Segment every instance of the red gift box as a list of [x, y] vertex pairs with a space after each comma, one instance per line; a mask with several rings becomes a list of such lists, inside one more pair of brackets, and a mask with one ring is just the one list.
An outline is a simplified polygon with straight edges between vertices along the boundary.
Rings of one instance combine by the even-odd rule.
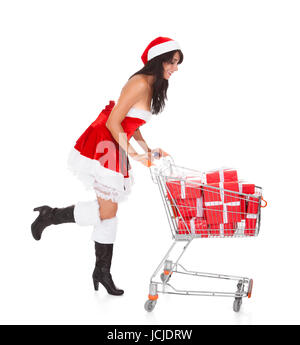
[[224, 236], [233, 236], [235, 232], [237, 225], [236, 223], [228, 223], [226, 224], [213, 224], [209, 225], [209, 232], [211, 235], [223, 237]]
[[233, 182], [238, 181], [237, 171], [236, 170], [228, 169], [221, 169], [214, 171], [205, 173], [206, 181], [207, 185], [208, 184], [223, 182]]
[[244, 234], [250, 236], [254, 236], [256, 231], [256, 225], [258, 217], [259, 203], [259, 198], [254, 196], [249, 196], [249, 199], [247, 207], [247, 212], [246, 217]]
[[186, 199], [176, 199], [173, 203], [177, 211], [177, 216], [181, 216], [185, 219], [196, 217], [202, 218], [204, 214], [203, 207], [203, 196], [199, 197], [201, 198], [190, 199], [192, 198]]
[[180, 216], [186, 218], [199, 217], [203, 217], [203, 199], [201, 185], [201, 180], [197, 177], [187, 177], [186, 180], [170, 180], [166, 182], [167, 188], [167, 195], [171, 203], [171, 205], [175, 217]]
[[175, 199], [183, 199], [196, 198], [200, 198], [202, 194], [201, 185], [201, 181], [202, 180], [198, 179], [188, 178], [190, 179], [182, 180], [170, 180], [166, 182], [167, 188], [167, 194], [169, 199], [172, 200], [172, 196]]
[[201, 235], [201, 237], [208, 237], [208, 234], [207, 223], [205, 219], [197, 217], [192, 218], [184, 220], [180, 218], [178, 221], [178, 233], [181, 234], [194, 234]]
[[246, 194], [254, 194], [255, 192], [255, 184], [251, 184], [242, 182], [240, 180], [239, 184], [240, 188], [240, 192]]
[[[239, 192], [245, 194], [254, 194], [255, 192], [255, 185], [241, 182], [239, 182]], [[241, 207], [241, 218], [244, 219], [246, 218], [246, 202], [248, 198], [244, 195], [240, 195]]]
[[[204, 213], [208, 224], [223, 224], [241, 222], [241, 205], [239, 191], [239, 187], [238, 182], [221, 182], [203, 186], [204, 198]], [[236, 193], [232, 193], [229, 191], [238, 192]]]

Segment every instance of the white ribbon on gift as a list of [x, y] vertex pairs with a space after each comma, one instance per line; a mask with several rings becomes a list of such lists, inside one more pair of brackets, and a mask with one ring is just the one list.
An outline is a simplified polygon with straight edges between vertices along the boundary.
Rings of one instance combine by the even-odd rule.
[[251, 219], [257, 219], [257, 216], [259, 215], [255, 214], [248, 214], [247, 213], [246, 218]]
[[203, 198], [201, 195], [201, 197], [196, 199], [196, 204], [197, 212], [196, 216], [202, 218], [204, 213], [203, 206]]
[[185, 181], [183, 180], [180, 181], [181, 189], [181, 199], [185, 199], [186, 196], [185, 191]]
[[190, 219], [190, 229], [192, 234], [195, 234], [195, 218], [191, 218], [193, 219]]
[[224, 237], [224, 224], [222, 224], [224, 223], [220, 224], [220, 236]]
[[207, 202], [205, 202], [205, 206], [218, 206], [223, 205], [223, 222], [224, 224], [228, 223], [227, 208], [227, 206], [240, 206], [240, 201], [224, 203], [224, 182], [220, 182], [219, 184], [220, 188], [220, 193], [221, 201]]
[[242, 193], [243, 191], [243, 184], [240, 182], [238, 182], [239, 188], [239, 193]]
[[224, 171], [222, 168], [220, 171], [219, 169], [220, 182], [224, 182]]

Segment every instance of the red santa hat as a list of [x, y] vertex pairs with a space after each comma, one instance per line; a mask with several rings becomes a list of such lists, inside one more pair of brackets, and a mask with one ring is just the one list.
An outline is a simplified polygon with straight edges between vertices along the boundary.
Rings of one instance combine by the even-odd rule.
[[157, 38], [150, 42], [149, 44], [143, 53], [141, 57], [142, 60], [145, 65], [148, 61], [157, 56], [173, 50], [181, 49], [178, 43], [172, 39], [167, 37], [157, 37]]

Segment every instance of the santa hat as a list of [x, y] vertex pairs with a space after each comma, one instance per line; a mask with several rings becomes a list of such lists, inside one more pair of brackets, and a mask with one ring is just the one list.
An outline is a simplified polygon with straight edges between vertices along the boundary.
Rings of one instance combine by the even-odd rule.
[[141, 57], [142, 60], [145, 65], [148, 61], [157, 56], [165, 53], [171, 51], [181, 49], [178, 43], [170, 38], [166, 37], [157, 37], [157, 38], [150, 42], [149, 44], [143, 53]]

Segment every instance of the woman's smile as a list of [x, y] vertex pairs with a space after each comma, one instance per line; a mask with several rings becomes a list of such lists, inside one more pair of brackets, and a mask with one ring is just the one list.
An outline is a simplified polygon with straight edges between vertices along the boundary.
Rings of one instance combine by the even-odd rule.
[[178, 63], [180, 59], [180, 56], [178, 52], [176, 52], [173, 57], [171, 62], [165, 62], [163, 63], [164, 71], [164, 77], [165, 79], [169, 79], [174, 72], [178, 70]]

